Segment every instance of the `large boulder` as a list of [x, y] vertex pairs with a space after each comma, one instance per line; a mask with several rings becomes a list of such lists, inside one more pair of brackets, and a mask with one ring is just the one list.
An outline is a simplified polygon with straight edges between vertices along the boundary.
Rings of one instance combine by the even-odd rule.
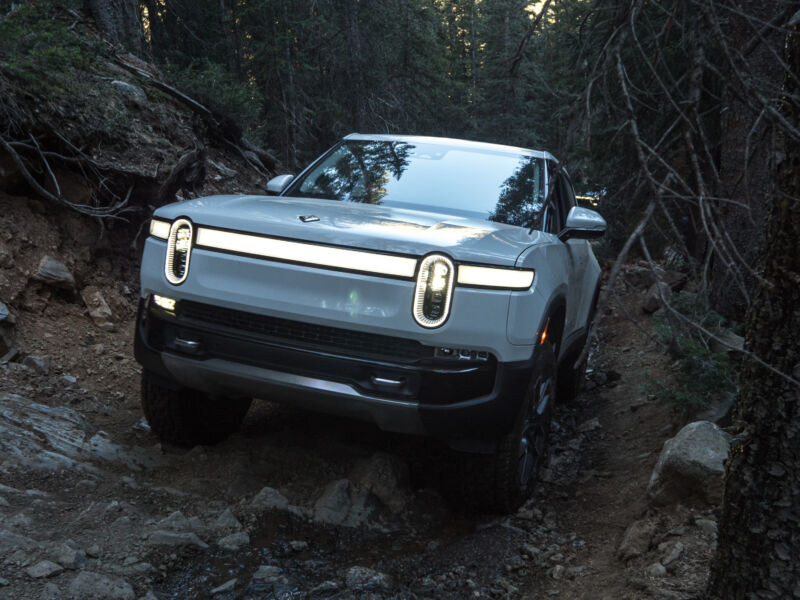
[[665, 442], [662, 451], [654, 469], [647, 490], [648, 500], [655, 505], [665, 505], [673, 503], [702, 502], [713, 505], [718, 504], [722, 501], [724, 464], [730, 448], [731, 436], [713, 423], [706, 421], [699, 421], [688, 424], [673, 438]]

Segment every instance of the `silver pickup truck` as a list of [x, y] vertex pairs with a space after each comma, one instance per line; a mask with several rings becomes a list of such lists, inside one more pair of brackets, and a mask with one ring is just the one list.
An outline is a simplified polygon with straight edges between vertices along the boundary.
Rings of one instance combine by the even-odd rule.
[[159, 208], [152, 218], [141, 265], [141, 296], [134, 353], [142, 366], [142, 406], [153, 431], [162, 440], [181, 445], [207, 444], [222, 440], [239, 426], [254, 397], [369, 420], [385, 431], [434, 436], [458, 450], [481, 453], [489, 466], [482, 489], [489, 507], [503, 512], [516, 508], [530, 495], [546, 445], [554, 400], [575, 395], [583, 370], [576, 360], [584, 344], [598, 294], [600, 270], [588, 240], [603, 235], [606, 223], [597, 213], [577, 206], [569, 176], [550, 153], [500, 145], [430, 137], [350, 134], [295, 177], [286, 174], [269, 181], [267, 196], [226, 195], [200, 198]]

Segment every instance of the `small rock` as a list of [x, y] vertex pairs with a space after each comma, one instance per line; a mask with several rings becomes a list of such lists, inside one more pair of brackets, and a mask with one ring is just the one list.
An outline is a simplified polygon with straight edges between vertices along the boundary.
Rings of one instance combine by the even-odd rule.
[[10, 585], [10, 581], [1, 577], [0, 578], [0, 587], [5, 587], [9, 585]]
[[314, 506], [314, 516], [315, 520], [326, 523], [339, 524], [343, 523], [346, 519], [350, 509], [351, 503], [349, 491], [350, 487], [350, 482], [344, 478], [330, 483], [323, 492], [322, 496], [317, 500]]
[[624, 535], [617, 553], [619, 558], [624, 561], [642, 554], [648, 550], [656, 528], [655, 523], [645, 519], [636, 521], [629, 526]]
[[315, 587], [309, 592], [312, 597], [317, 596], [323, 596], [328, 597], [331, 593], [339, 590], [339, 583], [333, 580], [328, 580], [321, 583]]
[[595, 371], [591, 376], [591, 380], [598, 386], [602, 386], [606, 384], [608, 380], [606, 373], [602, 371]]
[[559, 564], [555, 566], [550, 570], [550, 576], [555, 580], [560, 580], [564, 576], [565, 568], [563, 565]]
[[283, 574], [283, 570], [277, 566], [269, 565], [260, 565], [253, 575], [253, 579], [266, 581], [264, 583], [273, 583], [280, 580]]
[[108, 331], [114, 330], [115, 326], [112, 320], [113, 316], [111, 310], [101, 292], [97, 287], [90, 286], [85, 288], [81, 292], [81, 296], [89, 311], [89, 315], [98, 328]]
[[218, 541], [218, 545], [224, 549], [233, 551], [249, 544], [250, 540], [249, 535], [245, 532], [235, 532], [222, 538]]
[[0, 323], [5, 323], [12, 324], [16, 321], [8, 308], [6, 304], [0, 301]]
[[717, 535], [717, 522], [713, 520], [709, 519], [696, 519], [695, 523], [703, 532], [705, 534], [712, 537]]
[[636, 412], [638, 409], [648, 405], [650, 401], [646, 400], [637, 400], [630, 404], [629, 408], [631, 412]]
[[597, 417], [589, 420], [583, 423], [579, 426], [578, 431], [582, 433], [593, 431], [597, 429], [601, 429], [602, 427]]
[[101, 550], [99, 546], [100, 545], [94, 544], [93, 545], [86, 549], [86, 555], [92, 558], [99, 558], [101, 551]]
[[[226, 508], [215, 521], [212, 527], [217, 530], [232, 531], [241, 530], [242, 526], [241, 522], [234, 515], [230, 508]], [[268, 490], [273, 488], [264, 488]]]
[[657, 578], [664, 577], [667, 573], [667, 569], [660, 562], [656, 562], [648, 566], [645, 570], [645, 574], [650, 577]]
[[229, 580], [221, 585], [211, 590], [210, 594], [214, 595], [219, 594], [230, 591], [234, 589], [238, 580], [237, 578], [232, 578], [234, 579]]
[[[5, 365], [9, 363], [15, 359], [19, 353], [19, 348], [12, 347], [0, 357], [0, 365]], [[8, 344], [4, 340], [4, 336], [2, 335], [2, 331], [0, 331], [0, 349], [4, 348], [8, 348]]]
[[97, 482], [87, 479], [82, 479], [75, 484], [75, 490], [80, 493], [86, 493], [93, 492], [97, 487]]
[[295, 552], [300, 552], [304, 551], [308, 549], [309, 545], [306, 541], [298, 540], [293, 540], [289, 542], [289, 547]]
[[188, 518], [188, 523], [191, 530], [193, 532], [200, 536], [206, 535], [208, 530], [200, 518], [196, 516], [191, 516], [193, 517]]
[[118, 80], [112, 80], [111, 84], [119, 94], [128, 100], [136, 104], [144, 104], [147, 100], [146, 94], [142, 88], [133, 84]]
[[43, 560], [28, 568], [25, 571], [28, 576], [35, 579], [51, 577], [60, 573], [64, 570], [61, 566], [48, 560]]
[[642, 304], [642, 309], [644, 312], [649, 314], [654, 312], [660, 308], [662, 303], [661, 296], [663, 295], [668, 301], [671, 295], [671, 288], [666, 282], [658, 282], [651, 286], [646, 293], [645, 298]]
[[63, 263], [46, 254], [41, 260], [37, 270], [33, 276], [34, 279], [55, 287], [70, 289], [75, 289], [75, 281], [73, 276], [69, 270]]
[[57, 563], [67, 569], [75, 570], [83, 568], [85, 564], [85, 554], [81, 551], [62, 543], [54, 552], [54, 558]]
[[541, 550], [531, 544], [524, 544], [521, 550], [522, 554], [527, 556], [532, 559], [536, 559], [541, 553]]
[[388, 592], [392, 587], [392, 580], [387, 574], [368, 568], [360, 566], [355, 566], [348, 569], [345, 579], [348, 588], [355, 591], [381, 591]]
[[585, 567], [580, 566], [567, 567], [565, 574], [567, 578], [572, 580], [579, 576], [585, 571]]
[[36, 356], [38, 355], [27, 355], [21, 363], [25, 366], [40, 374], [45, 375], [49, 374], [50, 362], [50, 356], [46, 355]]
[[392, 513], [397, 514], [401, 512], [410, 499], [410, 493], [408, 489], [409, 473], [407, 464], [395, 456], [385, 453], [375, 453], [368, 459], [357, 463], [350, 476], [351, 482], [358, 487], [374, 494]]
[[77, 383], [77, 379], [75, 376], [69, 375], [63, 375], [61, 379], [61, 380], [67, 387], [71, 387], [75, 385]]
[[663, 566], [668, 567], [680, 557], [684, 549], [684, 545], [680, 541], [676, 541], [668, 553], [664, 557], [660, 562]]
[[267, 510], [286, 510], [289, 504], [288, 499], [277, 490], [270, 487], [264, 487], [253, 499], [251, 502], [251, 506], [255, 508]]
[[195, 533], [181, 533], [159, 530], [150, 534], [148, 538], [150, 544], [155, 545], [177, 546], [192, 545], [204, 549], [209, 546], [201, 540]]
[[172, 531], [187, 531], [191, 529], [189, 522], [181, 511], [174, 511], [158, 523], [158, 527]]
[[46, 583], [40, 595], [39, 596], [38, 600], [63, 600], [63, 595], [59, 587], [53, 583]]
[[314, 518], [315, 522], [355, 527], [365, 524], [378, 506], [377, 498], [367, 490], [354, 489], [346, 478], [330, 482], [314, 505]]
[[698, 500], [715, 506], [722, 502], [724, 463], [727, 457], [732, 437], [711, 422], [699, 421], [687, 425], [673, 438], [665, 442], [661, 453], [653, 471], [647, 490], [648, 498], [653, 505], [665, 505], [676, 502], [685, 503], [692, 500]]

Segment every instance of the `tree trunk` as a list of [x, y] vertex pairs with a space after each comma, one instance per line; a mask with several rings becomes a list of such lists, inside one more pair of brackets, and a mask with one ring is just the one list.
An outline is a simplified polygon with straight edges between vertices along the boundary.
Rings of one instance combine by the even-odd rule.
[[770, 22], [786, 10], [780, 3], [746, 0], [740, 3], [741, 15], [731, 14], [728, 36], [732, 50], [744, 49], [763, 36], [750, 52], [734, 59], [734, 64], [729, 66], [729, 82], [724, 94], [725, 109], [722, 118], [722, 132], [720, 144], [720, 175], [722, 187], [718, 194], [739, 203], [721, 203], [717, 208], [721, 228], [731, 240], [716, 240], [724, 249], [725, 259], [715, 255], [712, 276], [711, 294], [712, 304], [716, 311], [730, 319], [740, 321], [747, 308], [749, 291], [756, 285], [747, 268], [756, 265], [763, 238], [766, 204], [763, 199], [770, 185], [770, 149], [772, 135], [770, 120], [761, 118], [764, 107], [756, 93], [772, 99], [777, 95], [773, 87], [782, 80], [781, 66], [774, 56], [780, 53], [784, 36], [773, 28], [761, 32], [762, 24]]
[[137, 0], [85, 0], [86, 7], [93, 17], [101, 34], [111, 43], [120, 45], [133, 54], [139, 56], [143, 55], [144, 45], [144, 39], [139, 11], [139, 4]]
[[[749, 349], [766, 362], [794, 379], [795, 384], [752, 360], [746, 360], [741, 375], [742, 386], [738, 397], [737, 418], [744, 428], [736, 440], [726, 467], [726, 488], [719, 530], [719, 545], [712, 569], [709, 596], [727, 600], [748, 598], [779, 599], [800, 598], [800, 413], [800, 308], [800, 253], [797, 248], [800, 228], [800, 142], [789, 131], [777, 133], [775, 158], [777, 162], [775, 189], [768, 197], [762, 277], [748, 313], [746, 338]], [[799, 86], [796, 77], [786, 73], [781, 113], [796, 130], [800, 127]], [[785, 46], [788, 65], [800, 65], [800, 37], [796, 24]]]

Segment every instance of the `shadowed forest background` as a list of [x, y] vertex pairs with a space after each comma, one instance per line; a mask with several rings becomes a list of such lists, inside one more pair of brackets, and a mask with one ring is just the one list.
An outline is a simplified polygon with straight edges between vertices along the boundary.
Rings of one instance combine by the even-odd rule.
[[[261, 193], [270, 175], [297, 171], [347, 133], [399, 133], [463, 138], [548, 150], [560, 159], [576, 184], [576, 192], [607, 218], [609, 232], [596, 250], [610, 268], [610, 283], [601, 294], [601, 308], [614, 302], [614, 281], [624, 261], [639, 261], [651, 271], [656, 308], [651, 335], [673, 359], [674, 380], [654, 383], [650, 393], [688, 414], [737, 395], [735, 457], [728, 465], [728, 488], [712, 585], [719, 597], [800, 597], [799, 497], [796, 478], [767, 474], [796, 472], [799, 462], [800, 319], [800, 222], [798, 1], [702, 0], [372, 0], [110, 0], [13, 2], [0, 0], [0, 178], [3, 193], [33, 197], [84, 214], [134, 247], [154, 206], [212, 191]], [[680, 293], [664, 269], [691, 282]]]

